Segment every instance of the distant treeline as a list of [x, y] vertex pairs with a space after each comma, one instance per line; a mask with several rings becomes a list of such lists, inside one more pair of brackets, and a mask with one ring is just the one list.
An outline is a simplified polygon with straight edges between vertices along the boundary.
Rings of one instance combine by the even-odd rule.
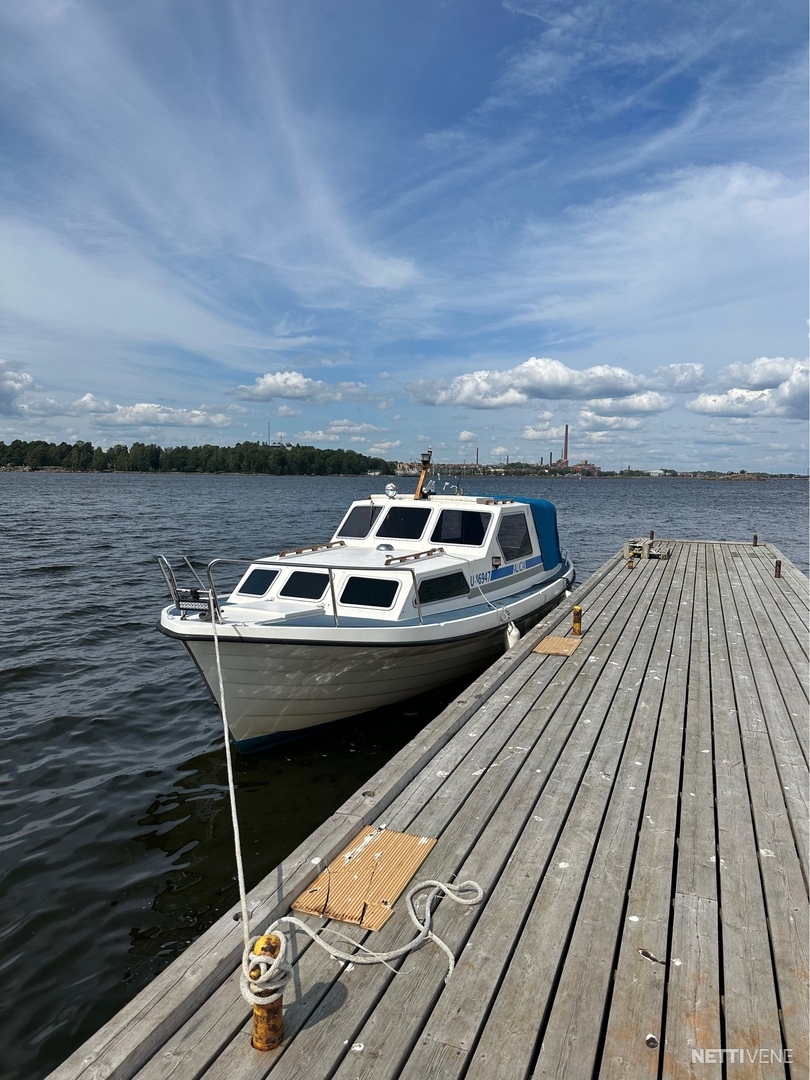
[[351, 450], [335, 449], [322, 450], [311, 446], [284, 446], [249, 441], [226, 447], [213, 445], [168, 447], [136, 442], [132, 446], [116, 445], [105, 450], [88, 442], [60, 443], [15, 440], [8, 444], [0, 441], [0, 466], [25, 467], [32, 469], [52, 468], [75, 471], [234, 473], [286, 475], [363, 475], [372, 470], [393, 475], [395, 464], [378, 457], [370, 457]]

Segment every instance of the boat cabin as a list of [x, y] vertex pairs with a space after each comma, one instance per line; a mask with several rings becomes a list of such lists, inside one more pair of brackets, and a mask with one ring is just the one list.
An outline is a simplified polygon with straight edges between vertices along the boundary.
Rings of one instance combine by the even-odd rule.
[[351, 505], [329, 543], [287, 551], [252, 563], [227, 601], [229, 618], [268, 622], [324, 616], [327, 620], [425, 621], [474, 611], [475, 606], [497, 603], [503, 596], [519, 594], [558, 569], [561, 558], [554, 505], [542, 500], [433, 495], [417, 502], [411, 495], [374, 495]]

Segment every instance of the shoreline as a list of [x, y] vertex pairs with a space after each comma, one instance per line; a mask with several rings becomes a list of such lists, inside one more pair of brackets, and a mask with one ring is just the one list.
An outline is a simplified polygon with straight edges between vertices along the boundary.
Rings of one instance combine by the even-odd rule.
[[[715, 474], [707, 471], [689, 475], [657, 476], [642, 472], [629, 475], [620, 473], [602, 474], [598, 476], [539, 472], [458, 474], [462, 480], [521, 480], [525, 479], [570, 480], [652, 480], [665, 482], [682, 480], [735, 482], [739, 483], [762, 482], [769, 480], [787, 480], [810, 481], [810, 474], [735, 473]], [[0, 473], [57, 474], [116, 476], [130, 475], [171, 476], [231, 476], [254, 477], [271, 476], [279, 478], [298, 479], [305, 477], [341, 479], [351, 478], [386, 479], [386, 482], [412, 478], [381, 474], [373, 476], [363, 473], [296, 473], [168, 470], [142, 470], [132, 469], [118, 470], [70, 469], [59, 466], [0, 465]]]

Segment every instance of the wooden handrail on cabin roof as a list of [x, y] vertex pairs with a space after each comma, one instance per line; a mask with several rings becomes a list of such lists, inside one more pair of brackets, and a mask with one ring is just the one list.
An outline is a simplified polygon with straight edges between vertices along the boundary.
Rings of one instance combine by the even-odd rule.
[[388, 566], [396, 562], [403, 562], [409, 560], [414, 560], [438, 554], [446, 553], [443, 547], [429, 549], [424, 551], [386, 558], [384, 565]]
[[285, 550], [280, 551], [278, 557], [284, 557], [290, 555], [300, 555], [305, 553], [328, 549], [338, 546], [345, 546], [345, 540], [339, 540], [337, 541], [325, 542], [318, 544], [297, 548], [289, 551]]

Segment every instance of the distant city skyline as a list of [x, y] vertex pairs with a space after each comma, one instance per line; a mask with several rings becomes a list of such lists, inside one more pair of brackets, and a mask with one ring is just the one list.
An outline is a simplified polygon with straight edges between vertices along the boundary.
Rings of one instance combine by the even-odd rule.
[[651, 5], [635, 0], [456, 0], [368, 5], [302, 0], [145, 0], [137, 5], [33, 0], [0, 10], [0, 116], [4, 147], [0, 194], [0, 439], [88, 440], [102, 446], [138, 441], [170, 445], [279, 440], [411, 461], [429, 444], [442, 460], [547, 460], [570, 424], [570, 459], [617, 469], [808, 471], [806, 11], [787, 1], [680, 0]]

